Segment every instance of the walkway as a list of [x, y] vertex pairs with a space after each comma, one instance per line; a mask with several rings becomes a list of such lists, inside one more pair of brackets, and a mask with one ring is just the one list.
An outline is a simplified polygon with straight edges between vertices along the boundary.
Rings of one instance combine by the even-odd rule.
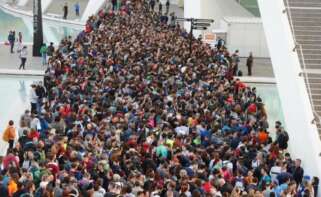
[[[76, 20], [74, 19], [80, 20], [81, 17], [87, 5], [88, 1], [89, 0], [67, 0], [69, 1], [63, 0], [55, 0], [49, 7], [47, 11], [46, 12], [47, 16], [49, 14], [53, 14], [60, 15], [62, 19], [63, 13], [63, 7], [65, 4], [65, 2], [68, 2], [68, 15], [67, 19], [72, 20]], [[79, 2], [80, 8], [80, 17], [76, 16], [74, 9], [74, 6], [76, 2]]]
[[[255, 58], [254, 56], [254, 62], [252, 71], [252, 75], [255, 77], [274, 77], [274, 74], [272, 66], [271, 60], [267, 58]], [[247, 76], [246, 58], [241, 58], [241, 63], [240, 61], [239, 69], [243, 72], [243, 76]]]
[[[5, 69], [5, 70], [9, 69], [13, 69], [15, 70], [19, 67], [20, 63], [20, 60], [18, 54], [16, 53], [11, 54], [9, 51], [9, 46], [5, 46], [2, 42], [0, 45], [0, 57], [1, 61], [0, 66], [0, 70]], [[44, 69], [41, 64], [41, 58], [39, 57], [32, 57], [32, 46], [30, 45], [28, 45], [28, 56], [26, 66], [26, 70], [33, 70], [40, 71]], [[1, 70], [0, 72], [1, 74]]]

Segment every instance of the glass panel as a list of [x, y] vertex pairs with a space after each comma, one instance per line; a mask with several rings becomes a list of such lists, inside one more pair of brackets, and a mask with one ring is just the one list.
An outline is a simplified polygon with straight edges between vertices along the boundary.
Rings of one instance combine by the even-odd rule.
[[238, 0], [241, 4], [244, 7], [254, 15], [258, 17], [260, 17], [260, 13], [258, 5], [257, 0]]
[[251, 84], [251, 86], [253, 86], [257, 88], [257, 92], [258, 94], [262, 99], [268, 114], [268, 120], [270, 128], [270, 129], [274, 128], [275, 122], [275, 121], [280, 120], [285, 127], [284, 117], [283, 113], [280, 99], [277, 88], [275, 84]]
[[[29, 97], [28, 97], [32, 83], [37, 81], [41, 81], [42, 77], [12, 76], [6, 76], [2, 75], [0, 78], [0, 90], [1, 94], [0, 99], [0, 133], [4, 130], [9, 120], [14, 120], [16, 126], [20, 125], [19, 124], [19, 119], [26, 109], [30, 109]], [[0, 134], [1, 138], [3, 136]]]

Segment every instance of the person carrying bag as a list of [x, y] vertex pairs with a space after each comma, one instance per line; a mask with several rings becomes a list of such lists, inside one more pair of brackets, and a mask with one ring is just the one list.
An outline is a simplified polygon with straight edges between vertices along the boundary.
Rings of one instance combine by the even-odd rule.
[[16, 135], [16, 130], [14, 126], [14, 122], [11, 120], [10, 120], [8, 125], [3, 134], [3, 140], [9, 143], [9, 149], [12, 149], [13, 147], [14, 142]]

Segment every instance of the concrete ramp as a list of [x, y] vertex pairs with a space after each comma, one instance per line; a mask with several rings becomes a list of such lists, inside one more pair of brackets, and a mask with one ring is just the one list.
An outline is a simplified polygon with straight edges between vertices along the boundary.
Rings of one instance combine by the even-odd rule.
[[97, 13], [98, 11], [106, 2], [101, 0], [89, 0], [89, 1], [81, 18], [81, 21], [86, 21], [88, 18], [90, 16]]

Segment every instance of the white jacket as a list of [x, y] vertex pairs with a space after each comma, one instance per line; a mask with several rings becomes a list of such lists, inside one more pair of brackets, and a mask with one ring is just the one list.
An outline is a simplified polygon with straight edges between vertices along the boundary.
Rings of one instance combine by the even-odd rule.
[[28, 53], [27, 48], [22, 48], [20, 52], [20, 58], [27, 58]]
[[36, 93], [35, 89], [31, 88], [30, 90], [29, 99], [30, 97], [30, 102], [33, 103], [37, 103], [38, 97], [36, 94]]

